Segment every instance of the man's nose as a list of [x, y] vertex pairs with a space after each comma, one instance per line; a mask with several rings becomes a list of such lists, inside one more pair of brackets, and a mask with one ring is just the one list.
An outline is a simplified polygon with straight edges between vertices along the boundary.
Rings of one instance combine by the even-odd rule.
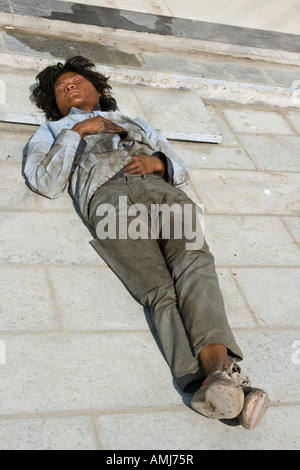
[[76, 86], [74, 84], [70, 83], [71, 84], [67, 84], [65, 87], [65, 91], [68, 92], [69, 90], [74, 88]]

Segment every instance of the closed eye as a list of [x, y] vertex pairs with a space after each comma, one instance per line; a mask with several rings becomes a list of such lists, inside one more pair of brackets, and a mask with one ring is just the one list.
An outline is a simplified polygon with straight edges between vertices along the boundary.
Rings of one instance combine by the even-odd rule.
[[57, 93], [61, 93], [64, 89], [64, 87], [62, 86], [55, 88], [55, 92]]
[[[55, 92], [58, 93], [62, 92], [65, 88], [66, 84], [66, 81], [61, 81], [63, 82], [58, 82], [55, 86]], [[78, 75], [74, 75], [70, 77], [69, 76], [68, 82], [73, 84], [78, 83], [82, 80], [82, 77]]]

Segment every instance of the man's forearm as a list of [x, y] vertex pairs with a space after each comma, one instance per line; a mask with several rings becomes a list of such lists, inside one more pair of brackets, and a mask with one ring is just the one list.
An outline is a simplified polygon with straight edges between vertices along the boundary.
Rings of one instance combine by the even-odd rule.
[[80, 141], [80, 134], [71, 130], [64, 129], [61, 133], [52, 147], [42, 142], [35, 142], [29, 143], [25, 166], [25, 174], [32, 189], [40, 194], [50, 198], [55, 198], [60, 196], [67, 189], [72, 168], [74, 157]]

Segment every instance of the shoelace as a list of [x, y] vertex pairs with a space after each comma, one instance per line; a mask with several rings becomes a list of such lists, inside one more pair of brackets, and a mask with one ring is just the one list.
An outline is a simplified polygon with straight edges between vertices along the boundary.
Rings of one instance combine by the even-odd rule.
[[236, 360], [234, 360], [227, 370], [227, 374], [234, 380], [242, 386], [247, 387], [247, 386], [251, 386], [251, 383], [249, 377], [240, 373], [240, 367], [236, 364]]

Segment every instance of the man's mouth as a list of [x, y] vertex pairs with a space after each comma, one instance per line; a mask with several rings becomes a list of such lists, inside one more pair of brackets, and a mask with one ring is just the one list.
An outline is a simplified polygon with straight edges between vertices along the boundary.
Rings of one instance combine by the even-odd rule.
[[68, 98], [74, 94], [78, 94], [79, 92], [78, 90], [74, 89], [70, 90], [66, 95], [66, 98]]

